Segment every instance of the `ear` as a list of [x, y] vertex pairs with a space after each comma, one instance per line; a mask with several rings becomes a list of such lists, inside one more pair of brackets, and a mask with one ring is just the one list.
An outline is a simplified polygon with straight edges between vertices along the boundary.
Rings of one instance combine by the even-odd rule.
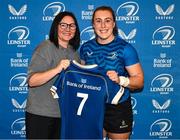
[[95, 28], [94, 25], [95, 27], [94, 23], [92, 24], [93, 30]]
[[115, 21], [113, 27], [114, 29], [115, 26]]

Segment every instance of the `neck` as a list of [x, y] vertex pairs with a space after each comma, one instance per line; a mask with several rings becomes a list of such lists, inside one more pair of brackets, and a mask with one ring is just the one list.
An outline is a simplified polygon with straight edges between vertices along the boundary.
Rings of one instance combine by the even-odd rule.
[[59, 45], [63, 47], [64, 48], [68, 48], [68, 42], [61, 42], [63, 41], [59, 42]]
[[98, 43], [103, 44], [107, 44], [113, 41], [115, 37], [113, 34], [111, 37], [106, 38], [102, 38], [98, 37], [97, 39]]

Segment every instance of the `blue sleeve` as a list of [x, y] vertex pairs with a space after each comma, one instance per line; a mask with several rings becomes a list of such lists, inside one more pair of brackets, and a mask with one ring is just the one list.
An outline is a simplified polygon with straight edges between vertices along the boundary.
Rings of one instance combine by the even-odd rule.
[[133, 46], [129, 44], [125, 47], [124, 52], [124, 56], [125, 66], [129, 66], [135, 64], [139, 62], [139, 60], [137, 52]]

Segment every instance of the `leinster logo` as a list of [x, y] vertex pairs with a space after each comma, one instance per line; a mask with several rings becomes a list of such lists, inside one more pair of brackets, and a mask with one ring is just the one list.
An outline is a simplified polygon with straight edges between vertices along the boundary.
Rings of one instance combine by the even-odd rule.
[[95, 34], [92, 26], [89, 26], [87, 27], [81, 31], [81, 34], [80, 34], [82, 42], [80, 43], [82, 44], [89, 40], [93, 39], [94, 37], [95, 39]]
[[118, 55], [118, 53], [116, 52], [112, 52], [108, 54], [107, 58], [113, 60], [117, 59]]
[[137, 104], [137, 100], [133, 97], [131, 97], [131, 101], [132, 109], [136, 109], [135, 108]]
[[170, 130], [172, 126], [172, 124], [170, 120], [169, 119], [161, 118], [163, 119], [159, 119], [152, 123], [152, 125], [150, 127], [150, 136], [161, 138], [167, 138], [171, 136], [172, 136], [172, 132], [170, 132]]
[[9, 31], [8, 36], [9, 40], [11, 38], [12, 39], [13, 38], [17, 38], [19, 40], [26, 40], [28, 38], [29, 34], [29, 29], [25, 26], [17, 26], [15, 27]]
[[8, 36], [7, 44], [10, 45], [17, 45], [17, 47], [27, 47], [25, 46], [30, 45], [30, 40], [28, 40], [29, 34], [29, 29], [25, 26], [17, 26], [13, 28], [9, 31]]
[[25, 123], [25, 118], [21, 118], [17, 119], [12, 123], [11, 128], [11, 134], [14, 135], [19, 135], [21, 137], [25, 137], [26, 132], [24, 131], [26, 130]]
[[135, 109], [137, 105], [137, 101], [136, 98], [132, 97], [131, 98], [131, 103], [133, 111], [134, 116], [136, 114], [138, 114], [137, 109]]
[[159, 86], [164, 88], [165, 87], [170, 87], [173, 81], [173, 79], [171, 75], [167, 74], [162, 74], [157, 76], [152, 80], [151, 85], [154, 86]]
[[159, 38], [163, 40], [170, 40], [174, 37], [175, 33], [175, 31], [173, 27], [171, 26], [163, 26], [161, 27], [156, 30], [155, 31], [153, 34], [153, 39], [159, 39]]
[[152, 38], [153, 38], [152, 43], [152, 45], [162, 45], [160, 46], [168, 48], [166, 47], [172, 47], [170, 46], [175, 45], [175, 40], [173, 40], [173, 38], [175, 34], [175, 29], [171, 26], [163, 26], [159, 28], [154, 31]]
[[153, 92], [160, 92], [160, 94], [170, 94], [168, 93], [173, 92], [173, 88], [171, 86], [173, 82], [173, 78], [172, 75], [168, 74], [161, 74], [157, 76], [152, 80], [151, 85], [150, 91]]
[[116, 12], [117, 15], [120, 15], [120, 10], [122, 12], [123, 9], [125, 15], [129, 16], [133, 16], [136, 15], [139, 9], [139, 7], [137, 3], [135, 2], [126, 2], [124, 3], [118, 7], [118, 8]]
[[9, 91], [14, 92], [18, 92], [22, 94], [23, 93], [27, 93], [28, 90], [27, 85], [27, 80], [26, 82], [27, 78], [26, 79], [27, 75], [26, 73], [20, 73], [15, 75], [10, 79], [10, 83], [8, 84], [10, 84], [9, 89]]
[[53, 2], [51, 3], [46, 6], [45, 7], [43, 10], [43, 21], [49, 21], [53, 20], [56, 15], [60, 12], [66, 11], [65, 10], [65, 5], [63, 3], [59, 2]]
[[118, 7], [116, 11], [116, 16], [117, 14], [116, 20], [125, 21], [127, 23], [135, 23], [135, 21], [139, 21], [139, 16], [136, 16], [136, 14], [137, 14], [139, 10], [139, 6], [136, 2], [130, 1], [131, 2], [126, 2], [122, 4]]

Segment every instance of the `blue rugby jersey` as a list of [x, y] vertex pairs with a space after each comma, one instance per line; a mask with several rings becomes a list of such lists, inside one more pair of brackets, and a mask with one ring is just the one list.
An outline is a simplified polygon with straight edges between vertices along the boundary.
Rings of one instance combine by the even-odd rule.
[[74, 61], [71, 61], [70, 66], [66, 70], [61, 73], [51, 89], [52, 93], [53, 93], [55, 98], [59, 96], [59, 103], [61, 111], [62, 122], [61, 131], [61, 138], [64, 139], [103, 139], [103, 126], [105, 103], [117, 104], [119, 99], [123, 96], [124, 88], [115, 83], [110, 80], [106, 74], [101, 68], [96, 65], [87, 66], [83, 66]]
[[[117, 72], [119, 76], [123, 76], [127, 77], [128, 75], [127, 71], [126, 71], [125, 67], [128, 66], [135, 64], [139, 62], [139, 59], [136, 51], [134, 47], [120, 38], [119, 37], [115, 37], [115, 38], [113, 41], [108, 44], [100, 44], [94, 39], [91, 40], [83, 44], [80, 49], [80, 56], [81, 60], [84, 60], [87, 65], [92, 64], [96, 64], [100, 67], [101, 67], [107, 71], [109, 70], [113, 70]], [[128, 88], [125, 88], [125, 92], [124, 95], [119, 102], [123, 102], [123, 101], [127, 100], [130, 95], [130, 92]]]

